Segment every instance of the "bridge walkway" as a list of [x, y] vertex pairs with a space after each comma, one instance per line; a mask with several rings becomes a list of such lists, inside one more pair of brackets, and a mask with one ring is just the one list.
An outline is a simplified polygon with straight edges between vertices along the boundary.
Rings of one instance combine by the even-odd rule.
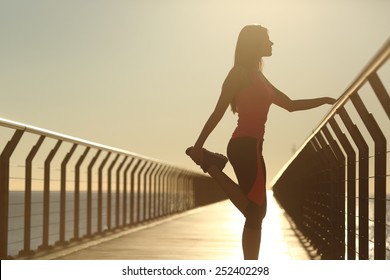
[[[243, 258], [241, 247], [241, 235], [244, 219], [241, 214], [229, 201], [224, 201], [198, 208], [155, 222], [140, 226], [136, 228], [120, 232], [106, 238], [101, 238], [95, 241], [47, 255], [42, 259], [83, 260], [209, 260], [239, 260]], [[315, 258], [316, 256], [290, 222], [284, 211], [273, 197], [272, 191], [268, 191], [268, 212], [263, 224], [263, 230], [260, 260], [274, 261], [287, 260], [307, 260]]]

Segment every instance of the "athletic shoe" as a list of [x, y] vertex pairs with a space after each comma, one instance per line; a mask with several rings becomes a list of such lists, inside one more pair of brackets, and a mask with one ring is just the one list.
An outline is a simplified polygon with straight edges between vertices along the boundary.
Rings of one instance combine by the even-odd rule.
[[[227, 157], [221, 154], [211, 152], [204, 148], [202, 148], [203, 152], [203, 160], [200, 166], [205, 173], [206, 173], [210, 166], [214, 166], [218, 168], [218, 169], [222, 171], [228, 161]], [[186, 153], [188, 156], [193, 148], [193, 147], [190, 147], [186, 149]]]

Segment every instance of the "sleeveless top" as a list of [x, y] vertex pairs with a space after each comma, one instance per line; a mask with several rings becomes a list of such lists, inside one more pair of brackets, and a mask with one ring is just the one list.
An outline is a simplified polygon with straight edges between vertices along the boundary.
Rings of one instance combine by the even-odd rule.
[[246, 137], [252, 137], [258, 139], [259, 141], [263, 141], [265, 130], [265, 125], [270, 105], [273, 103], [273, 98], [274, 92], [272, 87], [268, 83], [264, 81], [255, 72], [252, 84], [243, 89], [235, 95], [236, 101], [236, 108], [238, 115], [238, 119], [237, 126], [231, 138]]

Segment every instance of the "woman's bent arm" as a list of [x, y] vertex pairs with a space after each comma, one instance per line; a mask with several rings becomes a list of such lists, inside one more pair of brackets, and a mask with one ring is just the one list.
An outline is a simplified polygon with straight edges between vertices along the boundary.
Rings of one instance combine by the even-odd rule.
[[210, 134], [214, 129], [222, 118], [231, 101], [235, 94], [239, 89], [241, 85], [243, 74], [241, 70], [233, 68], [230, 72], [225, 81], [223, 85], [221, 94], [214, 110], [205, 124], [195, 144], [190, 156], [195, 162], [199, 164], [202, 159], [202, 152], [201, 150], [206, 140]]
[[196, 148], [202, 148], [206, 140], [210, 134], [214, 129], [222, 118], [229, 104], [223, 101], [222, 94], [213, 112], [205, 124], [194, 146]]
[[223, 90], [221, 95], [213, 112], [205, 124], [198, 138], [190, 155], [190, 157], [199, 165], [202, 161], [202, 148], [206, 140], [211, 133], [222, 118], [229, 104], [229, 101], [224, 94]]

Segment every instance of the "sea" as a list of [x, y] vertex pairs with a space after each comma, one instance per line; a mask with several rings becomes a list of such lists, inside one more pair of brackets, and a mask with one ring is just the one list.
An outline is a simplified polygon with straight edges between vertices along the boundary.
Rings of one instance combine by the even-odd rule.
[[[15, 257], [23, 249], [24, 243], [24, 192], [18, 191], [10, 191], [9, 208], [8, 254]], [[30, 246], [32, 250], [36, 250], [42, 243], [43, 227], [43, 191], [32, 191], [31, 230]], [[54, 245], [59, 239], [60, 201], [60, 192], [55, 191], [50, 193], [49, 222], [49, 245]], [[74, 208], [74, 192], [67, 192], [66, 197], [65, 224], [65, 240], [69, 240], [73, 238], [74, 222], [73, 210]], [[80, 195], [80, 208], [79, 231], [79, 236], [82, 237], [87, 234], [87, 192], [81, 190]], [[369, 212], [370, 219], [369, 224], [369, 245], [370, 259], [374, 259], [374, 201], [370, 199]], [[390, 194], [387, 198], [386, 229], [386, 259], [390, 261]], [[97, 204], [98, 196], [97, 192], [92, 192], [92, 233], [97, 231]], [[107, 229], [107, 193], [102, 192], [102, 205], [103, 209], [102, 218], [102, 230]], [[111, 196], [111, 205], [113, 210], [111, 212], [111, 227], [115, 222], [115, 213], [116, 197], [113, 193]], [[143, 213], [143, 204], [142, 194], [140, 194], [140, 221], [148, 218], [149, 213]], [[120, 215], [119, 220], [121, 223], [123, 219], [122, 208], [122, 193], [120, 196]], [[133, 221], [137, 220], [137, 211], [132, 211]], [[130, 223], [130, 215], [127, 215], [127, 223]], [[134, 202], [136, 206], [136, 194]], [[148, 200], [148, 195], [146, 201], [148, 206]], [[128, 206], [130, 199], [128, 197]], [[358, 240], [356, 246], [358, 249]], [[135, 206], [135, 210], [139, 207]]]

